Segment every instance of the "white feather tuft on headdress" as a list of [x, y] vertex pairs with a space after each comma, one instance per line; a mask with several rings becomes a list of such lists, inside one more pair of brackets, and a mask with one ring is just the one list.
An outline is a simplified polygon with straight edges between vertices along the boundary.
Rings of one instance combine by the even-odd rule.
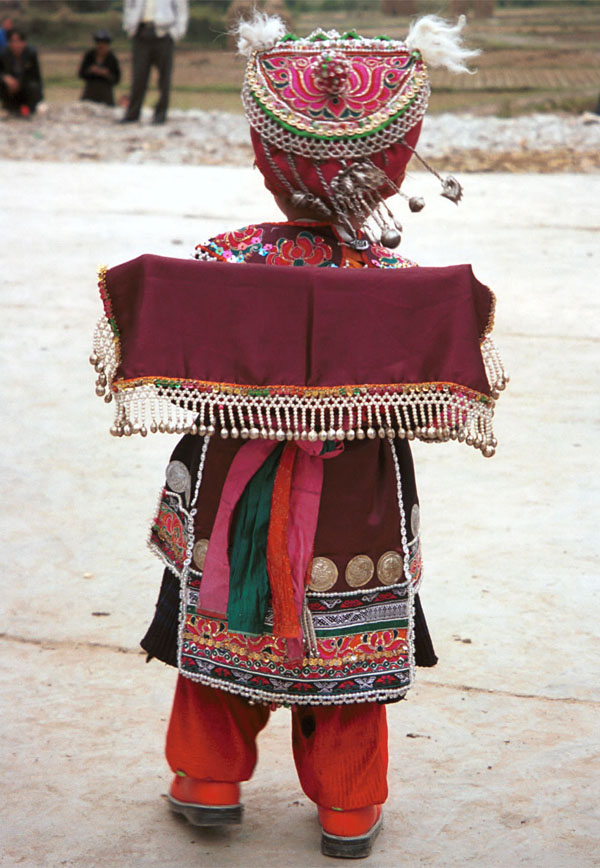
[[254, 8], [252, 18], [240, 20], [233, 31], [238, 37], [237, 47], [239, 53], [247, 57], [257, 50], [269, 49], [286, 34], [286, 27], [279, 15], [270, 16]]
[[465, 16], [461, 15], [455, 25], [435, 15], [426, 15], [411, 24], [405, 43], [411, 50], [419, 50], [427, 66], [436, 67], [442, 66], [453, 72], [471, 72], [466, 65], [466, 61], [480, 54], [479, 50], [471, 50], [463, 47], [461, 33], [466, 21]]

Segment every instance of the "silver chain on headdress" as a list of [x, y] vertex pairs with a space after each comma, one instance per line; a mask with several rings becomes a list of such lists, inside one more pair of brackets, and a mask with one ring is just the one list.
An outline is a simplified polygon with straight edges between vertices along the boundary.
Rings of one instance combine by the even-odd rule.
[[[478, 53], [465, 48], [462, 43], [463, 16], [455, 26], [435, 16], [425, 16], [412, 24], [405, 41], [401, 43], [382, 37], [371, 39], [350, 31], [344, 34], [319, 29], [303, 39], [287, 34], [282, 20], [255, 11], [252, 21], [240, 23], [238, 48], [249, 58], [242, 95], [246, 116], [261, 142], [268, 165], [296, 208], [310, 211], [322, 220], [334, 219], [356, 249], [364, 248], [366, 241], [357, 237], [357, 227], [362, 227], [370, 240], [380, 240], [387, 248], [399, 245], [402, 228], [385, 201], [385, 194], [392, 190], [407, 200], [411, 211], [420, 211], [425, 205], [423, 198], [406, 196], [386, 173], [373, 162], [374, 154], [382, 153], [387, 167], [386, 149], [397, 143], [407, 148], [426, 169], [437, 177], [442, 185], [442, 196], [458, 204], [462, 196], [462, 187], [453, 176], [443, 178], [406, 141], [406, 134], [422, 120], [427, 108], [430, 90], [426, 65], [443, 66], [456, 72], [468, 72], [466, 61]], [[280, 81], [272, 85], [270, 67], [260, 65], [264, 53], [276, 49], [284, 58], [305, 55], [311, 65], [313, 85], [318, 95], [329, 95], [333, 100], [357, 98], [351, 53], [357, 47], [380, 57], [384, 66], [398, 51], [407, 58], [402, 70], [410, 70], [409, 76], [379, 109], [364, 116], [352, 113], [343, 120], [308, 114], [301, 98], [297, 105], [278, 92]], [[322, 191], [311, 190], [296, 166], [296, 156], [307, 159], [313, 164]], [[324, 176], [323, 165], [339, 160], [344, 165], [328, 182]], [[281, 164], [280, 153], [285, 157], [290, 173]], [[278, 150], [277, 160], [271, 149]]]

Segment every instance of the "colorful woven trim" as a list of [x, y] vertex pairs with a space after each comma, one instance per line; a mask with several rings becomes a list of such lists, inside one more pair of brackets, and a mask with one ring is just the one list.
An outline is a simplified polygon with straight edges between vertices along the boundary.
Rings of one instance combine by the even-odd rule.
[[251, 125], [266, 142], [281, 149], [312, 158], [325, 159], [363, 155], [374, 152], [399, 139], [420, 121], [426, 112], [430, 90], [427, 69], [418, 51], [412, 51], [402, 42], [380, 37], [373, 39], [363, 38], [353, 31], [341, 34], [334, 30], [326, 32], [319, 29], [303, 40], [289, 34], [271, 49], [254, 52], [248, 62], [242, 96], [246, 114]]
[[[195, 604], [200, 580], [189, 579], [187, 586], [184, 615], [180, 639], [179, 670], [188, 678], [256, 701], [281, 704], [333, 704], [401, 698], [413, 683], [414, 669], [411, 634], [413, 589], [407, 586], [382, 589], [348, 595], [311, 596], [308, 601], [315, 629], [316, 645], [312, 656], [306, 656], [300, 663], [287, 660], [286, 640], [269, 634], [255, 637], [229, 632], [225, 620], [214, 620], [197, 615]], [[352, 624], [348, 631], [348, 618], [350, 611]]]

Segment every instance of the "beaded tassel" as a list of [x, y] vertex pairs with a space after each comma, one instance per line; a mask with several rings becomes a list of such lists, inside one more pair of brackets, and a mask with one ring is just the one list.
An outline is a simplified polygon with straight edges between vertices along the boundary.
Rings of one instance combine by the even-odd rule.
[[[453, 439], [473, 445], [487, 455], [493, 454], [495, 443], [492, 432], [494, 399], [452, 384], [435, 384], [307, 390], [301, 397], [295, 388], [253, 389], [224, 386], [217, 392], [213, 384], [146, 378], [124, 384], [112, 384], [112, 394], [115, 404], [115, 420], [110, 432], [115, 436], [152, 433], [193, 433], [202, 436], [218, 433], [224, 438], [325, 441], [395, 437], [435, 442]], [[493, 371], [493, 395], [505, 385], [507, 379], [500, 372], [498, 357], [488, 345], [489, 356], [488, 369]]]

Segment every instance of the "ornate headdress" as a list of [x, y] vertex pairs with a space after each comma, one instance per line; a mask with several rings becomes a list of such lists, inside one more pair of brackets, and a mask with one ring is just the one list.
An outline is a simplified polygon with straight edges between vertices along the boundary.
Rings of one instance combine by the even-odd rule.
[[[384, 36], [366, 38], [351, 30], [342, 34], [318, 29], [304, 39], [286, 32], [282, 20], [256, 11], [252, 19], [238, 24], [238, 50], [248, 58], [242, 96], [258, 167], [272, 193], [287, 196], [295, 206], [305, 207], [342, 225], [352, 241], [356, 226], [371, 217], [379, 228], [384, 245], [395, 246], [400, 242], [399, 227], [383, 200], [399, 191], [406, 167], [416, 145], [430, 92], [427, 65], [444, 66], [456, 72], [466, 72], [465, 60], [479, 53], [462, 47], [460, 34], [466, 20], [462, 16], [454, 26], [435, 16], [425, 16], [412, 25], [404, 43]], [[461, 197], [461, 187], [453, 177], [442, 179], [442, 194], [456, 203]], [[411, 210], [420, 210], [424, 204], [422, 198], [409, 199]]]

